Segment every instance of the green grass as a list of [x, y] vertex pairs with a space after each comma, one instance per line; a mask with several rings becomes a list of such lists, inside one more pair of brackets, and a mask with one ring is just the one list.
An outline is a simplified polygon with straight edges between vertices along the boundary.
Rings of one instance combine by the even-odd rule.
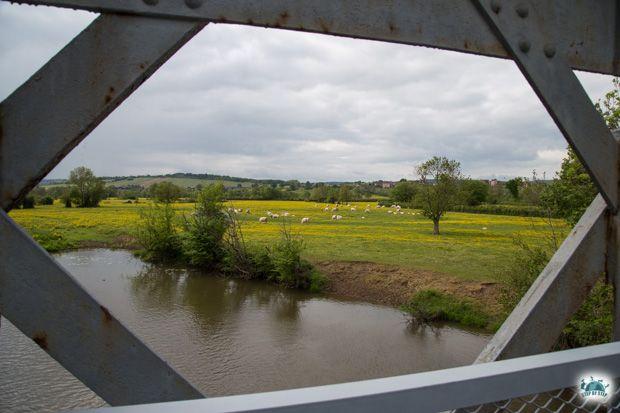
[[465, 326], [477, 328], [487, 328], [490, 321], [490, 316], [477, 304], [469, 300], [463, 299], [433, 290], [423, 290], [416, 293], [409, 302], [401, 308], [412, 316], [414, 322], [420, 323], [447, 322], [453, 322]]
[[[306, 242], [306, 258], [313, 260], [368, 261], [434, 271], [473, 281], [500, 281], [499, 273], [509, 263], [516, 248], [512, 238], [517, 234], [532, 242], [544, 242], [550, 233], [544, 219], [522, 217], [459, 213], [448, 213], [440, 223], [441, 236], [432, 236], [432, 222], [412, 210], [405, 210], [403, 215], [387, 214], [388, 208], [377, 208], [371, 202], [370, 213], [363, 212], [368, 203], [351, 203], [358, 209], [341, 208], [337, 213], [343, 216], [342, 220], [334, 221], [330, 218], [334, 212], [322, 210], [326, 204], [300, 201], [235, 201], [230, 204], [236, 208], [250, 209], [251, 214], [241, 214], [239, 218], [247, 241], [259, 244], [276, 241], [280, 235], [281, 220], [286, 219], [291, 223], [292, 230], [301, 234]], [[138, 204], [127, 204], [120, 200], [103, 200], [101, 207], [88, 209], [65, 208], [57, 202], [51, 206], [41, 206], [28, 210], [14, 210], [9, 215], [32, 234], [50, 232], [61, 238], [53, 244], [75, 246], [96, 242], [117, 245], [119, 238], [134, 234], [139, 209], [149, 204], [143, 200]], [[262, 224], [258, 222], [259, 217], [266, 216], [267, 211], [280, 214], [281, 218]], [[180, 203], [174, 205], [180, 214], [192, 212], [193, 204]], [[564, 234], [567, 229], [558, 219], [554, 223]], [[310, 222], [302, 225], [300, 221], [302, 217], [310, 217]], [[282, 218], [284, 212], [288, 212], [290, 217]]]

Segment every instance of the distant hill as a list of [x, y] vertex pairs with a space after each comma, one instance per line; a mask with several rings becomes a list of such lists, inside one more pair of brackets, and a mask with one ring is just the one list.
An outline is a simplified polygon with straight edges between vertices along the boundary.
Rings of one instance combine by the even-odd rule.
[[[176, 174], [158, 175], [127, 176], [101, 177], [108, 185], [120, 188], [126, 188], [138, 186], [146, 188], [155, 183], [166, 181], [171, 182], [183, 188], [193, 188], [199, 185], [206, 185], [214, 183], [221, 183], [228, 187], [250, 187], [253, 183], [262, 184], [280, 184], [286, 182], [282, 180], [264, 180], [207, 174], [175, 173]], [[42, 186], [57, 186], [66, 185], [66, 179], [44, 179], [41, 183]]]

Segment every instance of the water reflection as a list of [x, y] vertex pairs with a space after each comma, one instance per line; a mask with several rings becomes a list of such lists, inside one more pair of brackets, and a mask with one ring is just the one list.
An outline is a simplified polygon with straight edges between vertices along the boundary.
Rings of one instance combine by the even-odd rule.
[[[488, 338], [449, 327], [411, 329], [399, 310], [281, 288], [262, 282], [232, 280], [187, 269], [147, 265], [127, 251], [96, 249], [75, 251], [58, 255], [57, 260], [71, 272], [79, 282], [117, 317], [176, 369], [207, 395], [229, 395], [326, 384], [403, 374], [467, 364], [473, 361]], [[62, 369], [31, 341], [4, 321], [0, 333], [0, 411], [51, 411], [99, 405], [102, 401], [76, 380], [70, 380]], [[50, 394], [40, 383], [57, 383], [62, 385], [62, 391]]]

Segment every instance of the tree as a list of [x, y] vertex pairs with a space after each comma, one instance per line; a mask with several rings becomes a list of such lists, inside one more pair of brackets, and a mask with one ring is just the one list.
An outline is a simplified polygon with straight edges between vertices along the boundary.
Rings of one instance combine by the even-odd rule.
[[181, 195], [182, 189], [178, 186], [168, 181], [162, 181], [164, 182], [155, 183], [150, 186], [149, 191], [152, 197], [156, 200], [163, 203], [171, 203], [178, 199]]
[[70, 193], [71, 200], [79, 207], [97, 207], [104, 195], [105, 190], [105, 186], [102, 180], [96, 177], [90, 169], [83, 166], [79, 166], [70, 172], [69, 181], [68, 181], [71, 186]]
[[595, 105], [596, 108], [605, 120], [609, 128], [613, 130], [620, 128], [620, 78], [612, 78], [612, 89], [610, 92], [606, 93], [603, 99], [598, 101]]
[[521, 177], [518, 177], [511, 179], [506, 182], [506, 187], [509, 192], [515, 200], [519, 199], [519, 192], [520, 188], [523, 183], [523, 179]]
[[459, 182], [462, 178], [459, 162], [442, 157], [436, 156], [416, 167], [416, 171], [420, 178], [420, 184], [417, 197], [418, 202], [421, 206], [423, 215], [432, 220], [434, 225], [433, 232], [434, 235], [439, 235], [439, 221], [448, 209], [454, 205], [459, 195]]
[[344, 184], [339, 186], [338, 199], [339, 202], [344, 203], [348, 202], [352, 200], [351, 191], [351, 189], [349, 185]]
[[489, 186], [487, 183], [477, 180], [466, 179], [462, 182], [463, 202], [470, 206], [476, 206], [481, 204], [487, 202], [489, 195]]
[[550, 210], [553, 215], [560, 217], [566, 220], [569, 224], [574, 225], [583, 214], [598, 192], [593, 183], [590, 177], [573, 150], [569, 147], [567, 155], [562, 162], [561, 168], [552, 184], [546, 187], [541, 196], [541, 203]]
[[410, 203], [415, 198], [416, 192], [416, 184], [413, 182], [404, 180], [400, 180], [394, 187], [391, 191], [391, 196], [396, 202], [401, 203]]

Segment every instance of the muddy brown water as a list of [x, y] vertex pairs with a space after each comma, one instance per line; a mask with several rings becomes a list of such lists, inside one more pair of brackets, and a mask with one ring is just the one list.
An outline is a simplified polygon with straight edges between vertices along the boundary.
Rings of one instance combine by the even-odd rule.
[[[401, 312], [392, 308], [282, 288], [262, 282], [231, 280], [186, 269], [159, 267], [146, 264], [124, 250], [90, 249], [59, 254], [55, 258], [66, 268], [105, 306], [151, 347], [207, 395], [226, 395], [310, 386], [390, 376], [470, 364], [486, 343], [489, 337], [446, 326], [438, 328], [412, 329]], [[0, 412], [42, 412], [101, 406], [106, 404], [3, 318], [0, 330]]]

